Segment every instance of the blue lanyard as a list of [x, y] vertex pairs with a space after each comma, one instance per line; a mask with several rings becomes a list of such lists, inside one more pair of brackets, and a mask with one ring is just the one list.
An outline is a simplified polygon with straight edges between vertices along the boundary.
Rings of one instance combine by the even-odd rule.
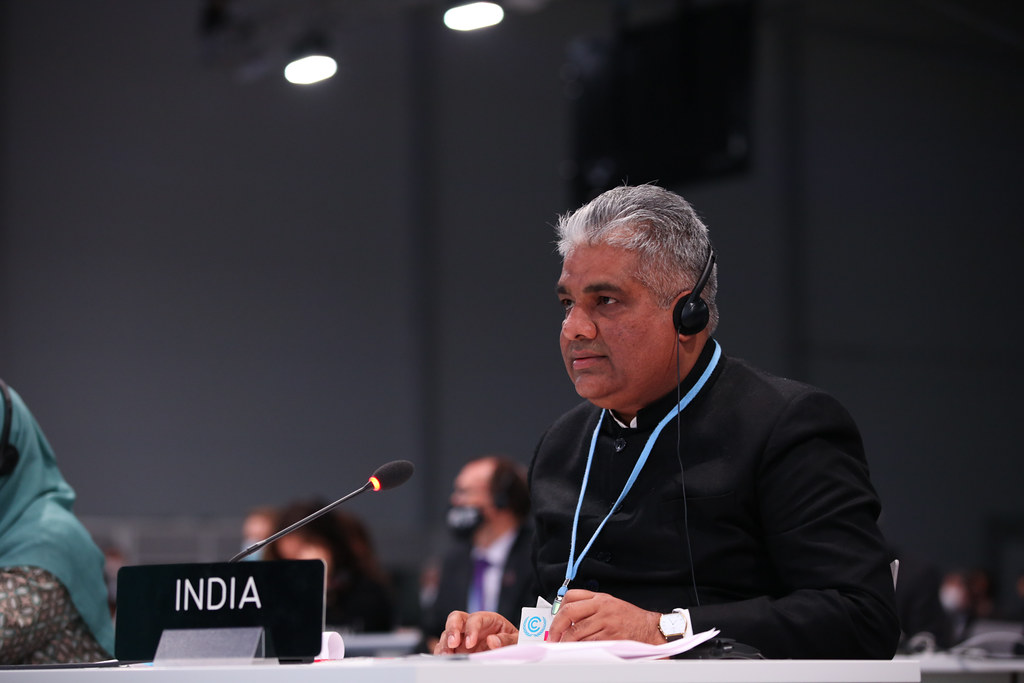
[[664, 427], [691, 402], [704, 386], [717, 365], [721, 356], [721, 349], [716, 341], [710, 340], [715, 346], [714, 353], [707, 367], [694, 385], [657, 425], [648, 439], [631, 473], [618, 497], [579, 555], [574, 561], [579, 518], [599, 434], [607, 409], [602, 411], [592, 436], [587, 462], [572, 526], [570, 551], [565, 580], [559, 589], [551, 608], [551, 614], [557, 613], [570, 583], [574, 578], [584, 557], [611, 516], [627, 495], [644, 466], [657, 439]]

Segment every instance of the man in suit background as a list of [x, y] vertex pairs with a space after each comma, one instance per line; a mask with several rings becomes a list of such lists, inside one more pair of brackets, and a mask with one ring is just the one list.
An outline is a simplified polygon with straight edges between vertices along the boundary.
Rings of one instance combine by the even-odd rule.
[[454, 610], [497, 612], [517, 624], [521, 608], [536, 601], [536, 595], [533, 591], [533, 567], [531, 561], [532, 529], [526, 522], [530, 511], [530, 499], [524, 468], [506, 456], [489, 455], [467, 462], [454, 481], [447, 524], [457, 540], [443, 558], [435, 601], [425, 611], [423, 623], [425, 635], [434, 636], [443, 630], [447, 615]]

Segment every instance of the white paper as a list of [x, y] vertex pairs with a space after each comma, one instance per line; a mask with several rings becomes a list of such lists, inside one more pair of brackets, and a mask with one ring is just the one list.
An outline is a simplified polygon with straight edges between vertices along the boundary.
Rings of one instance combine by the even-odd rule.
[[320, 661], [327, 660], [336, 660], [344, 658], [345, 648], [343, 638], [339, 633], [331, 631], [326, 631], [322, 633], [322, 646], [320, 654], [315, 659]]
[[470, 659], [485, 661], [524, 662], [553, 661], [634, 661], [666, 658], [689, 650], [720, 634], [718, 629], [712, 629], [707, 631], [660, 645], [654, 645], [631, 640], [588, 641], [563, 643], [529, 642], [477, 653], [469, 654]]

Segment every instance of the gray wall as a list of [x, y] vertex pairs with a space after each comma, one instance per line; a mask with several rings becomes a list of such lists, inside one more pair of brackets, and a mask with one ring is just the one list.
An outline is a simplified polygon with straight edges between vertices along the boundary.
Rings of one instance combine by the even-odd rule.
[[[87, 517], [235, 517], [250, 506], [317, 494], [332, 500], [361, 484], [376, 465], [401, 456], [418, 463], [417, 477], [399, 492], [353, 501], [352, 510], [370, 519], [385, 558], [413, 564], [434, 550], [450, 480], [463, 461], [482, 452], [505, 451], [526, 462], [541, 429], [576, 400], [559, 361], [551, 223], [571, 205], [562, 172], [573, 131], [559, 73], [571, 38], [607, 32], [609, 7], [598, 0], [554, 0], [535, 12], [510, 12], [505, 24], [481, 34], [453, 34], [438, 26], [431, 4], [339, 2], [335, 27], [345, 56], [340, 78], [301, 90], [272, 75], [245, 82], [232, 69], [200, 60], [197, 2], [110, 0], [10, 0], [2, 5], [3, 88], [0, 113], [0, 374], [23, 394], [42, 424]], [[828, 389], [844, 400], [861, 425], [893, 544], [947, 567], [992, 562], [992, 529], [1020, 529], [1022, 469], [1014, 422], [1022, 411], [1018, 277], [1024, 110], [1024, 21], [1008, 3], [819, 0], [763, 3], [756, 22], [753, 168], [745, 176], [678, 187], [709, 221], [720, 258], [722, 324], [718, 336], [727, 352]]]

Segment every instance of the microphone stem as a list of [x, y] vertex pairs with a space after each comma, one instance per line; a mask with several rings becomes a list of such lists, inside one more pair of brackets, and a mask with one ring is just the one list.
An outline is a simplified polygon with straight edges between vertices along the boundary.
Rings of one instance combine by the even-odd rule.
[[267, 538], [251, 545], [230, 559], [229, 562], [235, 562], [244, 558], [285, 535], [314, 520], [331, 511], [344, 502], [372, 488], [372, 483], [368, 481], [364, 486], [356, 490], [306, 517], [279, 531]]

